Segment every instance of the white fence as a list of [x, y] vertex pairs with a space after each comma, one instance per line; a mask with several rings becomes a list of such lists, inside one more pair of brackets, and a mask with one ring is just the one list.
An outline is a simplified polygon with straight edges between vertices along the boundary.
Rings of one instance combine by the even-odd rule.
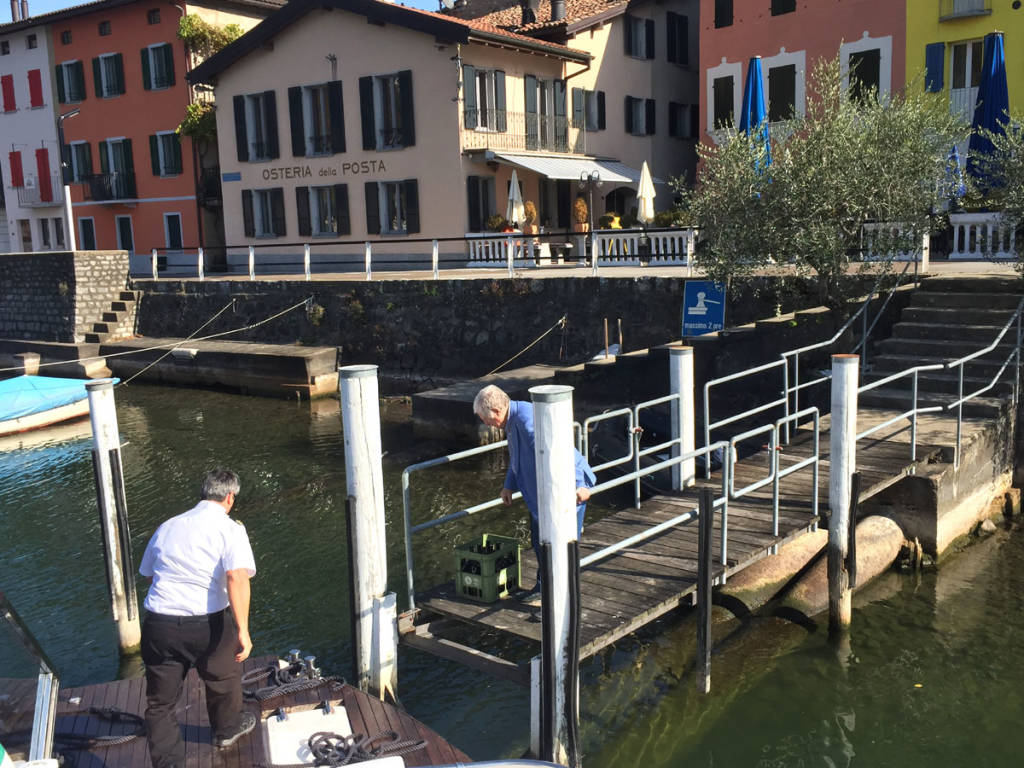
[[901, 251], [893, 252], [878, 242], [884, 238], [887, 240], [899, 238], [903, 233], [903, 228], [900, 224], [878, 223], [871, 223], [863, 225], [862, 232], [862, 256], [865, 261], [885, 261], [889, 260], [900, 261], [920, 262], [923, 271], [927, 271], [930, 257], [930, 237], [926, 231], [922, 236], [920, 246], [911, 251]]
[[949, 218], [952, 231], [952, 242], [949, 256], [950, 260], [1007, 259], [1016, 258], [1015, 235], [1013, 228], [1004, 224], [1000, 213], [995, 212], [987, 213], [958, 213], [950, 214]]

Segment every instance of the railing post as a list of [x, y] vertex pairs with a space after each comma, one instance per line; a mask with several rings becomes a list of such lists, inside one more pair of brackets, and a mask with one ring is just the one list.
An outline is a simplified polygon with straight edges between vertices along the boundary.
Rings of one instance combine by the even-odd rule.
[[962, 439], [963, 410], [963, 388], [964, 370], [965, 366], [962, 361], [959, 365], [957, 400], [957, 418], [956, 441], [954, 461], [954, 469], [958, 468], [960, 463], [960, 459]]
[[[672, 456], [677, 457], [687, 454], [692, 454], [695, 449], [695, 412], [693, 347], [674, 347], [669, 348], [670, 378], [670, 392], [678, 396], [671, 404], [671, 437], [673, 441]], [[678, 491], [695, 484], [695, 459], [691, 457], [672, 467], [672, 488]]]
[[204, 270], [204, 251], [202, 247], [199, 247], [197, 253], [197, 266], [198, 278], [201, 282], [205, 279]]
[[254, 248], [251, 244], [248, 248], [248, 261], [249, 277], [250, 281], [255, 281], [255, 252]]
[[439, 247], [438, 242], [435, 238], [432, 242], [432, 265], [433, 279], [438, 280], [439, 278]]
[[365, 251], [364, 256], [366, 280], [371, 282], [372, 278], [372, 270], [371, 263], [372, 255], [371, 244], [368, 240], [365, 244]]
[[1022, 339], [1022, 328], [1021, 309], [1018, 307], [1016, 330], [1015, 365], [1015, 374], [1013, 388], [1013, 404], [1016, 406], [1019, 401], [1020, 371], [1020, 366], [1021, 356], [1020, 351]]
[[158, 270], [158, 252], [156, 248], [153, 248], [151, 254], [151, 266], [152, 278], [155, 280], [159, 279]]
[[387, 592], [387, 560], [379, 406], [378, 401], [377, 365], [353, 365], [338, 369], [344, 439], [346, 488], [349, 502], [354, 550], [348, 553], [354, 564], [352, 619], [356, 644], [354, 651], [359, 689], [381, 695], [388, 690], [394, 697], [397, 685], [397, 615], [395, 594]]
[[506, 259], [507, 263], [508, 277], [513, 279], [514, 275], [514, 251], [512, 237], [507, 237], [505, 241]]
[[912, 404], [911, 427], [911, 461], [916, 462], [916, 444], [918, 413], [917, 414], [918, 401], [918, 388], [919, 384], [918, 377], [918, 370], [915, 368], [913, 372], [912, 387]]
[[830, 512], [828, 546], [829, 619], [830, 632], [844, 631], [850, 625], [852, 606], [848, 572], [846, 568], [849, 525], [854, 524], [850, 519], [851, 477], [856, 470], [857, 404], [858, 390], [858, 355], [838, 354], [832, 357], [829, 501]]
[[305, 281], [311, 281], [311, 269], [310, 246], [308, 243], [304, 244], [303, 258]]
[[[590, 231], [589, 235], [592, 272], [592, 276], [598, 276], [598, 261], [599, 263], [598, 245], [595, 241], [595, 235], [593, 231]], [[587, 238], [586, 236], [581, 240], [585, 245]]]
[[93, 439], [94, 476], [113, 617], [117, 628], [120, 655], [138, 653], [141, 641], [141, 634], [135, 584], [135, 576], [126, 506], [120, 450], [121, 444], [118, 427], [112, 378], [86, 382]]
[[712, 605], [713, 529], [714, 493], [710, 488], [705, 488], [700, 491], [699, 502], [697, 599], [699, 617], [697, 635], [697, 689], [699, 693], [711, 693], [711, 646], [712, 642], [711, 623]]
[[580, 766], [578, 743], [579, 633], [580, 596], [579, 587], [579, 557], [573, 445], [572, 388], [564, 385], [544, 385], [530, 388], [534, 410], [539, 526], [543, 562], [540, 566], [542, 593], [542, 655], [540, 735], [540, 759], [575, 768]]

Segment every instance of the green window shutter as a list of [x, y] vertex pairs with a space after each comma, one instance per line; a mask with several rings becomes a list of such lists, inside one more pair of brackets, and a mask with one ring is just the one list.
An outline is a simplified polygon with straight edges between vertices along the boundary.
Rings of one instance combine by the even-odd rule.
[[233, 99], [237, 159], [241, 162], [246, 162], [249, 158], [245, 109], [245, 97], [237, 94]]
[[627, 95], [624, 100], [624, 109], [625, 121], [624, 128], [626, 134], [633, 134], [633, 112], [632, 108], [633, 102], [633, 97]]
[[648, 59], [654, 59], [655, 55], [655, 25], [653, 20], [647, 19], [645, 22], [645, 57]]
[[471, 130], [476, 128], [478, 124], [476, 82], [476, 71], [475, 67], [468, 65], [463, 65], [462, 69], [463, 89], [464, 127]]
[[162, 170], [159, 157], [159, 137], [156, 135], [149, 135], [149, 143], [151, 155], [151, 162], [153, 175], [158, 177], [162, 175]]
[[177, 133], [171, 135], [171, 169], [172, 173], [179, 174], [183, 173], [181, 138]]
[[478, 176], [472, 175], [467, 177], [466, 181], [468, 213], [468, 232], [478, 232], [482, 230], [481, 218], [479, 180]]
[[267, 133], [268, 155], [268, 159], [277, 159], [279, 156], [279, 147], [277, 123], [276, 96], [274, 90], [264, 91], [264, 102], [267, 113]]
[[117, 94], [125, 94], [125, 85], [123, 65], [123, 58], [122, 54], [118, 53], [114, 54], [115, 68], [115, 75], [114, 92]]
[[332, 153], [344, 153], [346, 149], [342, 81], [330, 81], [328, 85], [328, 106], [329, 112]]
[[675, 13], [666, 12], [666, 57], [669, 62], [675, 63], [678, 55], [676, 44], [677, 40], [676, 36], [677, 32], [678, 17]]
[[584, 90], [581, 88], [572, 88], [572, 127], [579, 129], [584, 128]]
[[132, 140], [128, 138], [122, 140], [125, 158], [125, 171], [132, 174], [134, 171], [132, 144]]
[[379, 210], [378, 185], [376, 182], [366, 182], [364, 187], [366, 210], [367, 234], [380, 234], [381, 226]]
[[152, 90], [153, 85], [152, 80], [150, 62], [150, 55], [148, 46], [141, 49], [141, 58], [143, 85], [144, 90]]
[[[363, 145], [363, 150], [374, 150], [377, 146], [374, 111], [373, 80], [371, 76], [359, 78], [360, 107]], [[379, 223], [377, 231], [379, 232]]]
[[92, 59], [92, 65], [94, 80], [95, 93], [98, 99], [104, 96], [103, 89], [101, 66], [100, 59], [97, 57]]
[[173, 46], [170, 44], [164, 44], [158, 53], [164, 58], [165, 66], [165, 71], [167, 74], [167, 85], [172, 87], [175, 83], [175, 76], [173, 52]]
[[63, 74], [64, 68], [61, 64], [55, 67], [55, 80], [57, 89], [58, 103], [63, 104], [67, 103], [67, 96], [65, 91]]
[[270, 190], [271, 202], [271, 213], [273, 233], [276, 237], [282, 237], [286, 235], [286, 229], [284, 203], [283, 188], [278, 187]]
[[420, 216], [418, 202], [418, 183], [416, 179], [403, 181], [405, 194], [406, 214], [406, 234], [415, 234], [420, 232]]
[[668, 133], [670, 137], [675, 137], [679, 136], [678, 114], [680, 105], [675, 102], [670, 101], [668, 109]]
[[597, 91], [598, 130], [606, 130], [605, 96], [605, 91]]
[[567, 106], [567, 90], [566, 81], [562, 80], [554, 80], [555, 132], [556, 151], [568, 151], [568, 129]]
[[255, 236], [254, 221], [253, 203], [251, 190], [242, 190], [242, 197], [244, 236], [251, 238]]
[[110, 172], [109, 165], [109, 141], [103, 141], [99, 143], [100, 164], [101, 174], [107, 174]]
[[[85, 89], [84, 66], [82, 61], [76, 61], [72, 66], [72, 75], [70, 79], [73, 84], [75, 92], [73, 101], [81, 101], [86, 98]], [[68, 94], [70, 98], [72, 94]]]
[[636, 53], [633, 49], [633, 42], [631, 33], [633, 24], [633, 17], [627, 14], [623, 16], [624, 44], [624, 51], [626, 56], [632, 56]]
[[652, 99], [647, 99], [645, 105], [645, 129], [644, 133], [648, 135], [654, 135], [656, 132], [656, 102]]
[[500, 70], [495, 70], [495, 93], [496, 121], [496, 130], [500, 132], [507, 132], [507, 126], [505, 72]]
[[337, 224], [337, 235], [349, 235], [351, 232], [351, 223], [349, 211], [349, 201], [347, 184], [338, 184], [334, 186], [335, 200], [335, 216]]
[[83, 175], [92, 175], [91, 145], [86, 142], [81, 144], [82, 148], [80, 158], [82, 161], [82, 171]]
[[684, 15], [677, 17], [677, 33], [675, 38], [677, 41], [677, 50], [676, 63], [685, 66], [689, 66], [689, 52], [688, 17]]
[[294, 157], [304, 157], [306, 153], [306, 146], [304, 128], [304, 122], [302, 102], [302, 87], [297, 86], [288, 88], [289, 116], [291, 136], [292, 153]]
[[309, 187], [303, 186], [295, 187], [295, 194], [298, 224], [298, 234], [301, 236], [311, 236], [311, 227], [309, 197]]
[[524, 79], [525, 94], [524, 99], [526, 118], [526, 150], [536, 150], [539, 145], [539, 122], [537, 114], [538, 107], [537, 86], [538, 82], [536, 76], [526, 75]]
[[414, 118], [412, 74], [411, 69], [398, 72], [401, 109], [401, 123], [402, 143], [404, 147], [410, 147], [415, 145], [415, 122]]

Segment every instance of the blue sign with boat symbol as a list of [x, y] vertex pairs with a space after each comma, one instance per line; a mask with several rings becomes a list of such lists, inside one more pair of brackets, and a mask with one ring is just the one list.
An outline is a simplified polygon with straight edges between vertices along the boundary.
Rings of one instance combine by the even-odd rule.
[[725, 288], [723, 283], [712, 281], [686, 281], [684, 289], [684, 300], [682, 324], [682, 337], [701, 335], [722, 330], [724, 326], [725, 304]]

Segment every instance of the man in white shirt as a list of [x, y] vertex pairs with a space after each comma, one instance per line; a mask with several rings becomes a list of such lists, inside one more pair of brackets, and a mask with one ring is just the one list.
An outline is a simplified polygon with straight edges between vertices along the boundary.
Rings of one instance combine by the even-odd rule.
[[140, 573], [153, 580], [144, 603], [147, 613], [142, 632], [142, 656], [146, 666], [147, 690], [146, 724], [153, 768], [185, 768], [185, 748], [174, 712], [188, 671], [193, 665], [205, 683], [208, 714], [216, 747], [228, 747], [256, 727], [255, 714], [242, 711], [241, 662], [249, 656], [252, 646], [249, 631], [250, 578], [255, 574], [254, 557], [244, 526], [228, 517], [241, 486], [236, 473], [219, 468], [208, 472], [202, 483], [202, 500], [197, 506], [161, 524], [149, 542], [140, 564]]

